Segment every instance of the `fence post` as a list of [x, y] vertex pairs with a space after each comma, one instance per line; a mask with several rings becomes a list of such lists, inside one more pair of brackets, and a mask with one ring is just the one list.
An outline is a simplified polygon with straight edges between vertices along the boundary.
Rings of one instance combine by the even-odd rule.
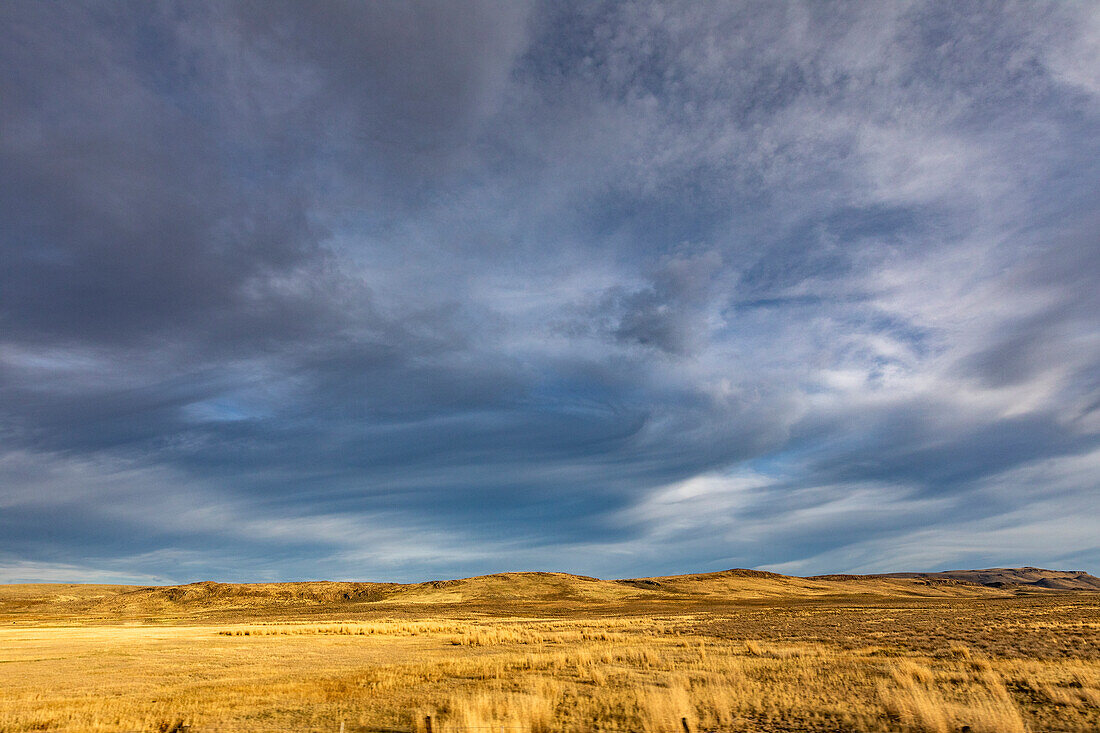
[[432, 725], [431, 716], [425, 716], [425, 721], [426, 733], [432, 733]]
[[682, 725], [685, 733], [691, 733], [689, 725], [686, 717], [683, 717], [681, 720]]

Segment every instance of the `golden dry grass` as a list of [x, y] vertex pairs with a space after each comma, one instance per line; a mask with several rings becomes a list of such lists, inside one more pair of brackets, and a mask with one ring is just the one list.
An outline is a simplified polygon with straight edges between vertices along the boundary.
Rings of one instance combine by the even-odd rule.
[[434, 733], [469, 731], [681, 731], [684, 718], [693, 731], [906, 731], [994, 733], [1100, 730], [1100, 596], [1085, 593], [1010, 597], [778, 599], [708, 605], [668, 602], [662, 607], [608, 604], [549, 616], [544, 605], [501, 602], [494, 615], [459, 604], [434, 608], [427, 617], [416, 607], [395, 615], [393, 607], [368, 615], [318, 617], [301, 610], [220, 612], [215, 619], [145, 618], [127, 622], [0, 614], [0, 731], [156, 731], [183, 720], [195, 731], [273, 730], [358, 731], [421, 731], [431, 715]]

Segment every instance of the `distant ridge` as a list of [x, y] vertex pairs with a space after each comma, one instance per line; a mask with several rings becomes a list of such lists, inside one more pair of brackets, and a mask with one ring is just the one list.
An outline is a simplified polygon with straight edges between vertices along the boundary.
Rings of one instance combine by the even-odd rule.
[[464, 608], [476, 613], [498, 613], [505, 609], [543, 613], [587, 609], [594, 611], [689, 604], [709, 607], [729, 603], [809, 600], [833, 597], [870, 598], [980, 598], [1056, 592], [1100, 592], [1100, 579], [1083, 571], [1060, 571], [1026, 567], [936, 572], [909, 572], [869, 575], [841, 574], [801, 577], [748, 569], [732, 569], [718, 572], [612, 580], [554, 572], [516, 572], [407, 584], [375, 582], [325, 581], [274, 583], [223, 583], [207, 581], [175, 586], [113, 586], [70, 584], [0, 585], [0, 614], [44, 618], [83, 615], [104, 619], [192, 616], [201, 617], [243, 611], [258, 611], [287, 614], [410, 612], [445, 607]]
[[1076, 591], [1100, 591], [1100, 579], [1084, 571], [1066, 571], [1052, 570], [1032, 567], [1020, 568], [995, 568], [976, 570], [957, 570], [937, 572], [907, 572], [883, 574], [875, 577], [909, 578], [930, 580], [939, 579], [973, 583], [988, 587], [1003, 588], [1014, 586], [1053, 590]]

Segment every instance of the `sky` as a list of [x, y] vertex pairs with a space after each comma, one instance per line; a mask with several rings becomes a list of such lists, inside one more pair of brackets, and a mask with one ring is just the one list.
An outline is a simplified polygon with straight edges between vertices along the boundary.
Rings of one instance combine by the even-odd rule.
[[1100, 572], [1100, 3], [454, 2], [8, 2], [0, 3], [0, 581], [160, 583], [324, 579], [411, 581], [513, 570], [557, 570], [610, 578], [752, 567], [797, 575], [1029, 565]]

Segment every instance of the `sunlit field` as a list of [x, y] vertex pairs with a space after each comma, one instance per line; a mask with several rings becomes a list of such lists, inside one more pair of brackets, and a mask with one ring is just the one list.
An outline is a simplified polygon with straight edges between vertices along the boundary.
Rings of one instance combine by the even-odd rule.
[[762, 599], [706, 606], [665, 603], [662, 608], [619, 606], [547, 614], [547, 608], [504, 603], [502, 608], [408, 607], [336, 617], [332, 608], [220, 611], [216, 613], [134, 618], [122, 623], [99, 617], [55, 619], [25, 614], [8, 615], [0, 632], [0, 728], [4, 731], [167, 731], [181, 723], [202, 730], [424, 731], [430, 716], [433, 733], [464, 730], [591, 731], [689, 731], [963, 731], [997, 733], [1100, 730], [1100, 597], [1089, 592], [1002, 597]]

